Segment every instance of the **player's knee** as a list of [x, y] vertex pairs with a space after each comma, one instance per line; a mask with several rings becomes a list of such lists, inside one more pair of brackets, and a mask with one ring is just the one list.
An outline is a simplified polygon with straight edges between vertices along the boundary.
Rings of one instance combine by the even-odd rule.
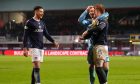
[[100, 64], [96, 64], [98, 65], [94, 65], [97, 67], [104, 67]]
[[34, 61], [33, 64], [34, 68], [40, 68], [40, 62], [36, 61]]
[[95, 62], [95, 66], [98, 67], [103, 67], [103, 65], [104, 61], [102, 60], [98, 60]]

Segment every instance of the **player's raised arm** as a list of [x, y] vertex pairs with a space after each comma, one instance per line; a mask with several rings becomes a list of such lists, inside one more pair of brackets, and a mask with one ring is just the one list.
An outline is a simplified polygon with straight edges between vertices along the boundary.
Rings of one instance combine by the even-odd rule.
[[89, 24], [89, 22], [86, 18], [88, 13], [89, 13], [89, 9], [90, 9], [94, 6], [88, 6], [86, 10], [82, 13], [78, 19], [78, 22], [83, 25], [84, 25], [84, 26]]
[[88, 13], [88, 11], [86, 9], [80, 16], [78, 19], [79, 24], [80, 23], [83, 23], [84, 19], [85, 20]]

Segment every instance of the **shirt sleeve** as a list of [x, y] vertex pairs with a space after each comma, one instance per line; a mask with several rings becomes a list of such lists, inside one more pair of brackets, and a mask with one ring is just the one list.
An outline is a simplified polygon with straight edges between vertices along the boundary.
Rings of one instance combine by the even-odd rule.
[[84, 26], [86, 26], [90, 23], [89, 20], [86, 19], [88, 13], [86, 9], [80, 16], [78, 19], [78, 22]]
[[54, 43], [54, 39], [51, 37], [46, 28], [46, 27], [45, 25], [43, 32], [44, 36], [51, 42]]
[[110, 13], [106, 12], [104, 13], [100, 16], [95, 19], [99, 20], [103, 20], [108, 19], [109, 15], [109, 14]]
[[92, 28], [88, 30], [87, 29], [88, 33], [91, 33], [95, 31], [96, 30], [100, 31], [103, 30], [106, 26], [106, 22], [103, 21], [99, 23], [95, 28]]
[[28, 48], [28, 46], [29, 38], [28, 40], [30, 30], [29, 29], [29, 22], [27, 21], [24, 27], [24, 31], [23, 40], [23, 46], [24, 48]]

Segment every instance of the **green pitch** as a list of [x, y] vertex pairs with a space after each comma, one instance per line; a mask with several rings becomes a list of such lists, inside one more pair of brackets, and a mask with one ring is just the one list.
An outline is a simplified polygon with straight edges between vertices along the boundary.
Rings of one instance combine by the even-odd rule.
[[[63, 57], [57, 56], [59, 57], [45, 57], [44, 62], [41, 66], [41, 80], [42, 84], [89, 84], [88, 75], [88, 65], [86, 61], [86, 57], [77, 57], [79, 56], [73, 57], [67, 57], [61, 56]], [[0, 56], [0, 84], [30, 84], [30, 82], [32, 66], [30, 57], [26, 58], [27, 57], [12, 57]], [[109, 84], [140, 84], [140, 57], [136, 56], [134, 57], [111, 57], [110, 65], [109, 80]], [[98, 82], [97, 76], [96, 79], [96, 84], [100, 84]]]

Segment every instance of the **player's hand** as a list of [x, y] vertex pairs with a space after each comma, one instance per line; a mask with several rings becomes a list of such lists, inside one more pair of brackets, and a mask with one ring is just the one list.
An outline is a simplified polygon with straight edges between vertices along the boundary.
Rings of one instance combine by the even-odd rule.
[[81, 40], [85, 40], [84, 39], [81, 35], [78, 39], [78, 42], [81, 42]]
[[86, 31], [84, 32], [83, 33], [81, 37], [83, 38], [89, 33]]
[[96, 20], [92, 20], [92, 24], [90, 26], [91, 28], [95, 28], [98, 24], [99, 26], [99, 21], [95, 19]]
[[96, 19], [94, 20], [92, 20], [92, 24], [94, 25], [98, 25], [99, 23], [100, 22]]
[[26, 57], [28, 57], [28, 50], [25, 48], [23, 48], [23, 55]]
[[91, 5], [89, 6], [85, 9], [89, 12], [90, 9], [94, 7], [94, 6]]
[[54, 42], [55, 47], [58, 48], [59, 48], [59, 43], [58, 42]]
[[82, 40], [84, 40], [84, 37], [80, 36], [77, 38], [77, 39], [79, 43], [82, 43]]

